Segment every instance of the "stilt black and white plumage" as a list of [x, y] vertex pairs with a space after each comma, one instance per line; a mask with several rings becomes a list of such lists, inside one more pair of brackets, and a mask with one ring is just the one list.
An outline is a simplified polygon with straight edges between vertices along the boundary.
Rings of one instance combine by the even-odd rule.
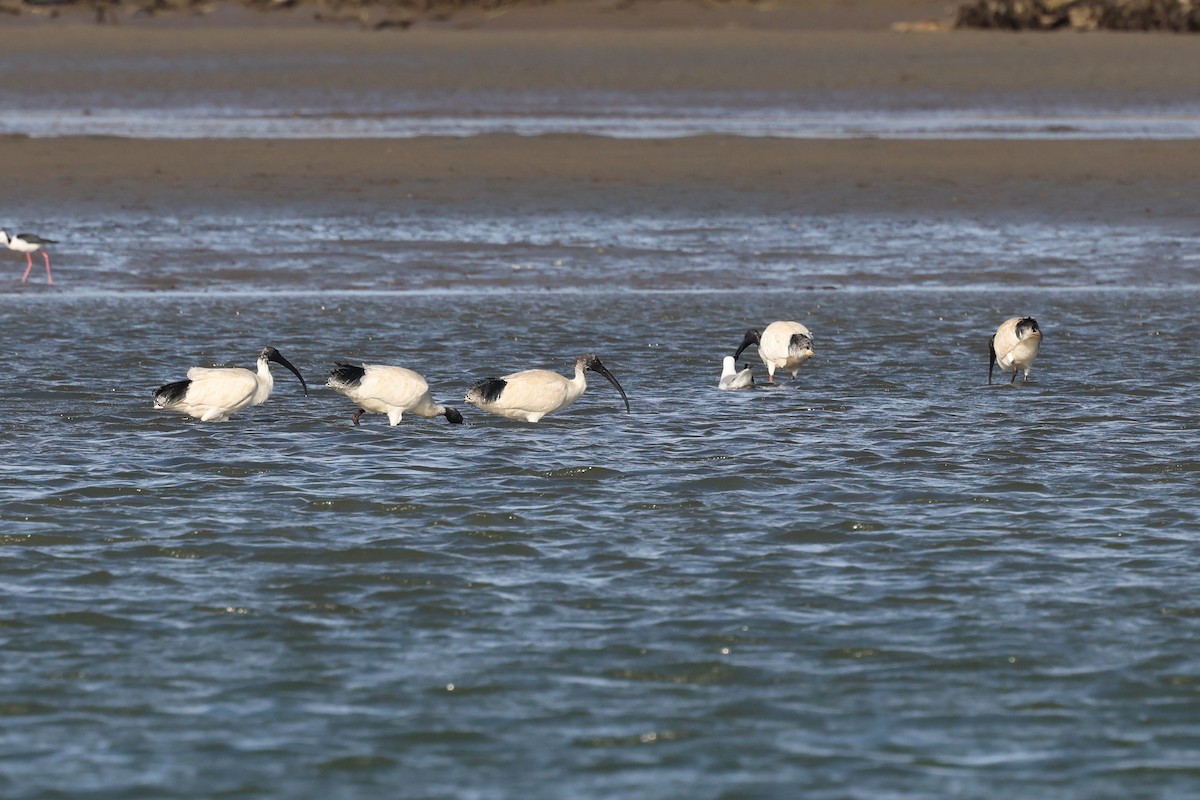
[[11, 237], [4, 231], [0, 229], [0, 239], [9, 249], [26, 254], [27, 266], [20, 282], [26, 283], [32, 267], [32, 253], [41, 250], [45, 265], [48, 285], [54, 285], [48, 253], [43, 249], [47, 244], [55, 244], [56, 240], [46, 239], [34, 234], [26, 233], [21, 233]]
[[360, 366], [338, 362], [325, 385], [344, 395], [360, 407], [351, 418], [357, 426], [361, 415], [367, 412], [387, 414], [391, 426], [399, 425], [405, 412], [428, 418], [444, 415], [450, 423], [459, 424], [463, 422], [461, 414], [454, 408], [436, 403], [432, 400], [426, 380], [414, 370], [393, 366], [364, 364]]
[[753, 373], [747, 364], [740, 372], [736, 368], [736, 359], [732, 356], [725, 356], [723, 360], [723, 370], [717, 387], [722, 390], [730, 390], [754, 388]]
[[274, 383], [269, 367], [269, 362], [279, 363], [293, 373], [301, 382], [306, 397], [308, 393], [306, 384], [300, 372], [273, 347], [265, 347], [259, 355], [256, 371], [240, 368], [212, 368], [194, 367], [189, 369], [186, 380], [166, 384], [155, 391], [154, 408], [178, 411], [203, 421], [226, 421], [234, 413], [244, 408], [264, 403], [271, 394]]
[[626, 405], [627, 413], [631, 411], [628, 399], [621, 385], [594, 354], [584, 354], [575, 361], [575, 378], [569, 379], [553, 371], [538, 369], [527, 370], [496, 378], [491, 378], [478, 382], [468, 390], [465, 401], [489, 413], [510, 419], [536, 423], [545, 415], [568, 407], [582, 395], [587, 386], [585, 374], [588, 369], [604, 376], [620, 393]]
[[1014, 382], [1018, 371], [1023, 371], [1023, 382], [1027, 382], [1032, 362], [1037, 354], [1042, 337], [1042, 333], [1036, 320], [1031, 317], [1014, 317], [1003, 322], [989, 341], [989, 364], [988, 383], [992, 384], [993, 369], [997, 364], [1004, 372], [1011, 372], [1010, 384]]
[[768, 370], [769, 383], [774, 383], [774, 374], [777, 368], [787, 371], [795, 378], [801, 366], [814, 355], [813, 340], [810, 331], [802, 324], [791, 321], [776, 321], [767, 326], [760, 335], [756, 328], [748, 331], [734, 356], [735, 361], [746, 348], [753, 344], [757, 344], [760, 358]]

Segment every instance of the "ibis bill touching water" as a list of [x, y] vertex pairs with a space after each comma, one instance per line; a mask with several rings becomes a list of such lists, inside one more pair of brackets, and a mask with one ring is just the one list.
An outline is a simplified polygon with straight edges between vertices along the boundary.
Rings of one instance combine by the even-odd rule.
[[266, 347], [260, 352], [256, 371], [240, 368], [214, 368], [192, 367], [187, 374], [187, 379], [167, 384], [156, 390], [153, 407], [181, 412], [202, 421], [227, 421], [233, 413], [250, 406], [258, 405], [266, 401], [271, 394], [274, 383], [268, 362], [279, 363], [297, 376], [307, 397], [307, 386], [299, 371], [273, 347]]
[[386, 414], [392, 427], [399, 424], [405, 412], [428, 418], [444, 415], [450, 423], [463, 423], [462, 415], [454, 408], [438, 404], [432, 400], [427, 382], [419, 373], [402, 367], [364, 364], [360, 366], [338, 363], [328, 378], [326, 385], [344, 395], [360, 407], [351, 418], [357, 427], [361, 415], [367, 412]]

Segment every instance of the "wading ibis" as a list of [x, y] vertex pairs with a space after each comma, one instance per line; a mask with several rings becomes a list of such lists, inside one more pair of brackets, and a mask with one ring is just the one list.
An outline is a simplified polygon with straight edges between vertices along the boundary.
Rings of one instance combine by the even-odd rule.
[[748, 330], [734, 357], [735, 361], [746, 348], [753, 344], [757, 344], [760, 358], [768, 370], [770, 384], [774, 382], [774, 373], [778, 368], [790, 372], [794, 380], [802, 365], [814, 355], [813, 342], [810, 331], [802, 324], [791, 321], [776, 321], [767, 326], [760, 334], [757, 329]]
[[585, 354], [576, 358], [574, 379], [569, 379], [553, 371], [537, 369], [526, 370], [497, 378], [490, 378], [474, 384], [466, 393], [466, 402], [484, 411], [510, 419], [535, 423], [545, 415], [568, 407], [582, 395], [587, 386], [585, 374], [588, 369], [604, 376], [620, 393], [630, 413], [629, 401], [621, 385], [594, 354]]
[[271, 394], [274, 383], [268, 362], [280, 363], [299, 379], [307, 397], [307, 386], [300, 372], [273, 347], [266, 347], [260, 352], [256, 371], [240, 368], [212, 368], [194, 367], [189, 369], [186, 380], [166, 384], [157, 390], [154, 397], [154, 407], [181, 412], [203, 421], [226, 421], [234, 413], [244, 408], [264, 403]]
[[428, 418], [443, 416], [451, 423], [459, 424], [463, 422], [461, 414], [454, 408], [438, 404], [432, 400], [426, 380], [414, 370], [393, 366], [364, 364], [360, 366], [338, 363], [326, 382], [326, 386], [344, 395], [360, 407], [351, 417], [356, 427], [362, 414], [369, 412], [386, 414], [392, 427], [400, 423], [405, 412]]
[[1031, 365], [1037, 354], [1042, 336], [1038, 323], [1031, 317], [1014, 317], [1003, 322], [989, 341], [989, 368], [988, 381], [991, 386], [993, 369], [998, 364], [1003, 371], [1013, 373], [1009, 383], [1014, 383], [1018, 370], [1024, 370], [1023, 382], [1027, 382]]

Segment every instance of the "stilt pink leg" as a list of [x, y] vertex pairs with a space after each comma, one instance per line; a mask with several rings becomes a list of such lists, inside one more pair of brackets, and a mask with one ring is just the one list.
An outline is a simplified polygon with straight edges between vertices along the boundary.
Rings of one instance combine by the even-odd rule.
[[27, 259], [27, 268], [24, 273], [21, 282], [25, 283], [31, 270], [32, 266], [32, 261], [30, 253], [26, 253]]
[[55, 285], [52, 277], [50, 265], [50, 261], [47, 253], [43, 250], [43, 256], [45, 261], [45, 265], [47, 274], [48, 285]]

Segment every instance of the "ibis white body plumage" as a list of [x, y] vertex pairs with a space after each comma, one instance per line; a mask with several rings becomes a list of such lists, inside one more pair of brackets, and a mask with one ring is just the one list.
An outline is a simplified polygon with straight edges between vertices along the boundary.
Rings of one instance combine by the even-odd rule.
[[55, 240], [45, 239], [37, 235], [26, 233], [21, 233], [11, 237], [4, 231], [0, 229], [0, 238], [9, 249], [25, 254], [27, 259], [27, 267], [21, 280], [22, 284], [26, 282], [32, 268], [32, 253], [41, 250], [45, 265], [48, 285], [54, 285], [48, 253], [43, 249], [47, 244], [55, 244]]
[[307, 387], [299, 371], [276, 350], [268, 346], [260, 354], [255, 371], [242, 368], [215, 368], [193, 367], [187, 372], [187, 379], [162, 386], [155, 394], [154, 408], [178, 411], [202, 421], [227, 421], [232, 414], [245, 408], [263, 403], [270, 397], [274, 383], [269, 366], [270, 360], [283, 365], [297, 376], [307, 397]]
[[1037, 354], [1042, 336], [1038, 323], [1031, 317], [1014, 317], [1003, 322], [989, 341], [989, 386], [991, 383], [994, 366], [999, 365], [1004, 372], [1011, 372], [1010, 383], [1014, 382], [1018, 371], [1023, 371], [1023, 382], [1027, 382], [1032, 363]]
[[444, 415], [450, 423], [461, 423], [464, 419], [456, 409], [436, 403], [432, 399], [427, 382], [419, 373], [403, 367], [365, 364], [360, 366], [339, 363], [331, 373], [326, 385], [345, 396], [361, 408], [351, 418], [356, 426], [362, 414], [368, 412], [386, 414], [391, 426], [399, 425], [405, 412], [428, 418]]
[[611, 382], [621, 395], [629, 412], [629, 402], [622, 387], [594, 354], [585, 354], [576, 360], [574, 378], [569, 378], [550, 370], [532, 369], [510, 374], [500, 378], [490, 378], [472, 385], [464, 401], [489, 413], [515, 420], [536, 423], [547, 414], [569, 407], [583, 394], [587, 386], [585, 374], [589, 369], [602, 375]]
[[754, 384], [752, 372], [748, 366], [739, 371], [736, 368], [736, 359], [732, 356], [725, 356], [723, 360], [723, 370], [717, 387], [722, 390], [731, 390], [753, 388]]
[[759, 357], [767, 368], [770, 383], [774, 383], [774, 373], [778, 369], [790, 372], [794, 380], [802, 365], [814, 355], [812, 335], [804, 325], [793, 321], [776, 321], [767, 326], [760, 335], [758, 331], [753, 329], [748, 331], [734, 356], [735, 361], [746, 348], [753, 344], [757, 344]]

